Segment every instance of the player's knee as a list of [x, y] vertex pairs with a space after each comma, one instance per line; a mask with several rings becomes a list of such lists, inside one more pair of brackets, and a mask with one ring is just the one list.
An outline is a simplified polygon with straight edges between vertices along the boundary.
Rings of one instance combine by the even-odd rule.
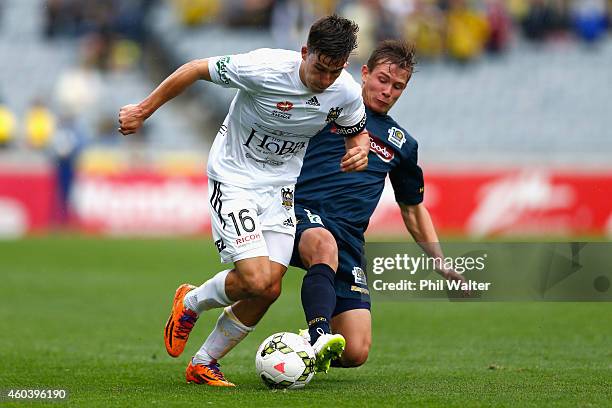
[[267, 278], [263, 277], [257, 277], [251, 274], [243, 276], [241, 280], [241, 288], [244, 293], [249, 297], [260, 297], [264, 295], [267, 291], [271, 284]]
[[319, 243], [317, 247], [317, 255], [320, 261], [318, 262], [313, 262], [313, 264], [320, 263], [324, 263], [328, 265], [336, 272], [338, 265], [338, 252], [337, 245], [335, 240], [324, 240]]
[[241, 263], [237, 269], [240, 289], [247, 297], [258, 297], [263, 295], [271, 284], [271, 272], [268, 265], [263, 262], [247, 262]]
[[275, 282], [267, 288], [261, 296], [268, 301], [268, 303], [272, 304], [280, 296], [281, 292], [281, 282], [279, 281], [280, 282]]
[[342, 353], [341, 362], [344, 367], [357, 367], [363, 365], [367, 361], [369, 354], [370, 349], [371, 341], [370, 339], [364, 338], [357, 342], [348, 342], [347, 347], [343, 354]]
[[275, 280], [271, 274], [261, 274], [260, 276], [248, 275], [243, 280], [243, 289], [249, 297], [255, 297], [267, 299], [272, 303], [280, 296], [281, 288], [281, 280]]
[[276, 282], [269, 282], [269, 284], [264, 286], [259, 283], [250, 289], [250, 295], [258, 299], [263, 303], [270, 305], [277, 300], [281, 293], [281, 282], [280, 281]]
[[349, 349], [345, 350], [341, 358], [341, 362], [344, 367], [357, 367], [363, 365], [367, 361], [369, 354], [369, 347], [365, 346], [362, 346], [358, 348]]
[[300, 253], [303, 259], [308, 266], [323, 263], [329, 265], [332, 269], [337, 270], [338, 264], [338, 250], [336, 240], [330, 232], [322, 228], [315, 228], [317, 229], [308, 230], [309, 234], [304, 233], [299, 246]]

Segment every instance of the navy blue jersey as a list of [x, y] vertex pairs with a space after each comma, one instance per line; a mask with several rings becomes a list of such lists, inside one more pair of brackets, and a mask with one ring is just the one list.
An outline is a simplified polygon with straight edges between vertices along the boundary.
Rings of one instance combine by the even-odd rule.
[[368, 168], [362, 172], [343, 173], [340, 169], [340, 159], [345, 153], [344, 137], [335, 132], [334, 123], [329, 125], [310, 141], [304, 160], [302, 169], [296, 185], [296, 202], [306, 207], [314, 209], [328, 216], [333, 216], [336, 221], [364, 232], [382, 194], [385, 179], [388, 173], [397, 199], [399, 203], [410, 205], [419, 204], [423, 199], [423, 173], [417, 162], [418, 143], [388, 115], [380, 115], [366, 108], [367, 118], [366, 127], [370, 134], [370, 150]]

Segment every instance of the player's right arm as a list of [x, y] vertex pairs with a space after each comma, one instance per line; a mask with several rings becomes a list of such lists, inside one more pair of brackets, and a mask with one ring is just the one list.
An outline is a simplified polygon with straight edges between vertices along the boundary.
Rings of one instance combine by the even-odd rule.
[[137, 132], [142, 126], [144, 121], [154, 113], [161, 106], [178, 95], [195, 82], [200, 79], [211, 81], [208, 65], [208, 59], [199, 59], [188, 62], [180, 67], [168, 77], [146, 98], [138, 104], [132, 104], [124, 106], [120, 109], [119, 116], [119, 132], [125, 135], [131, 134]]
[[341, 169], [343, 172], [362, 171], [366, 169], [368, 164], [368, 156], [370, 145], [370, 140], [369, 133], [364, 129], [362, 132], [355, 136], [345, 138], [345, 145], [346, 153], [341, 160]]
[[361, 88], [348, 73], [343, 73], [347, 86], [347, 94], [350, 101], [342, 110], [340, 116], [334, 120], [336, 127], [336, 132], [344, 136], [346, 153], [341, 159], [341, 170], [344, 172], [363, 171], [367, 168], [368, 162], [368, 156], [370, 145], [370, 138], [366, 128], [366, 124], [367, 118], [364, 104], [361, 93]]
[[132, 105], [127, 105], [121, 108], [119, 116], [120, 132], [125, 135], [138, 131], [146, 119], [165, 103], [179, 94], [199, 79], [207, 80], [223, 87], [239, 89], [250, 93], [261, 88], [266, 79], [266, 70], [260, 68], [268, 62], [274, 61], [276, 55], [273, 50], [259, 49], [244, 54], [226, 55], [194, 60], [183, 65], [162, 82], [151, 94], [140, 103]]

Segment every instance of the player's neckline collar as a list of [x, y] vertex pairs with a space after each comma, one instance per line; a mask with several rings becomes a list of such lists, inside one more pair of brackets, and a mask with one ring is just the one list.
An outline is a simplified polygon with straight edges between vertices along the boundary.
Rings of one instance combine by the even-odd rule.
[[316, 94], [306, 86], [302, 80], [300, 74], [300, 70], [303, 62], [300, 58], [297, 65], [297, 69], [294, 70], [293, 75], [293, 79], [297, 87], [302, 90], [312, 94]]
[[372, 110], [366, 106], [366, 111], [368, 115], [377, 116], [383, 118], [387, 118], [389, 117], [388, 113], [378, 113]]

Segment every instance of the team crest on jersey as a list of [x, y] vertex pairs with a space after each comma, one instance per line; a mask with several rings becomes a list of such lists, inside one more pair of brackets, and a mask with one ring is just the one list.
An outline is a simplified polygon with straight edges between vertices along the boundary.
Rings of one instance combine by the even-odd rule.
[[281, 191], [282, 203], [283, 207], [287, 210], [289, 210], [294, 207], [293, 206], [294, 196], [294, 192], [292, 188], [282, 188]]
[[402, 130], [399, 129], [395, 127], [391, 127], [388, 131], [388, 140], [394, 145], [401, 149], [403, 145], [406, 141], [406, 138]]
[[358, 284], [363, 285], [367, 285], [367, 282], [366, 275], [361, 267], [355, 266], [352, 271], [352, 275], [354, 276], [355, 283]]
[[327, 115], [326, 120], [327, 123], [332, 122], [338, 119], [343, 109], [342, 107], [337, 107], [333, 108], [330, 108], [330, 109]]

